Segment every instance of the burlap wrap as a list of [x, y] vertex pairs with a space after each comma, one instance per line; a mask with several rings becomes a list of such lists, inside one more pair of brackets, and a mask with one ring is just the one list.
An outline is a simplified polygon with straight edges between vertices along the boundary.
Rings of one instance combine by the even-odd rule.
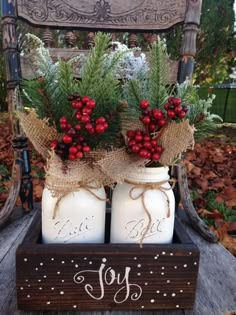
[[[47, 161], [45, 186], [51, 191], [53, 195], [59, 197], [66, 194], [80, 189], [87, 186], [92, 183], [97, 187], [106, 185], [111, 186], [115, 183], [124, 181], [128, 174], [136, 168], [143, 167], [151, 161], [140, 159], [138, 155], [131, 154], [127, 152], [125, 147], [109, 151], [101, 150], [95, 150], [86, 155], [86, 160], [68, 161], [62, 161], [60, 157], [55, 154], [50, 148], [50, 142], [55, 139], [60, 139], [61, 135], [57, 133], [55, 128], [49, 126], [47, 120], [38, 118], [34, 110], [28, 114], [21, 112], [17, 113], [22, 127], [26, 135], [30, 140], [36, 149]], [[194, 145], [194, 128], [190, 126], [188, 120], [178, 123], [172, 122], [159, 133], [155, 135], [159, 142], [164, 148], [160, 161], [164, 165], [170, 165], [176, 162], [182, 153]], [[135, 129], [140, 128], [140, 123], [137, 118], [136, 120], [131, 121], [127, 129]]]

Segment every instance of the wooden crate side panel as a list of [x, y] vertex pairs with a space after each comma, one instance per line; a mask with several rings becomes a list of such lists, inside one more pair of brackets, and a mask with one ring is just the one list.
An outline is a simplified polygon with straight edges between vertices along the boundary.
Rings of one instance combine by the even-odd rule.
[[190, 0], [171, 0], [167, 1], [139, 0], [110, 0], [106, 1], [100, 0], [69, 0], [65, 1], [61, 0], [56, 1], [52, 0], [43, 1], [27, 0], [18, 0], [17, 4], [19, 16], [34, 24], [58, 27], [70, 27], [100, 29], [133, 30], [151, 30], [166, 29], [180, 22], [184, 21], [188, 3], [197, 2]]
[[18, 250], [16, 263], [17, 275], [17, 286], [18, 308], [28, 310], [40, 309], [51, 310], [73, 309], [90, 310], [131, 309], [157, 309], [192, 308], [194, 303], [199, 257], [199, 253], [187, 250], [177, 251], [173, 249], [157, 249], [146, 246], [141, 251], [139, 247], [119, 246], [114, 245], [112, 249], [107, 245], [95, 250], [96, 246], [81, 246], [79, 251], [73, 251], [69, 246], [68, 251], [58, 250], [61, 246], [57, 247], [51, 246], [51, 251], [42, 251], [32, 250], [31, 254], [22, 250]]

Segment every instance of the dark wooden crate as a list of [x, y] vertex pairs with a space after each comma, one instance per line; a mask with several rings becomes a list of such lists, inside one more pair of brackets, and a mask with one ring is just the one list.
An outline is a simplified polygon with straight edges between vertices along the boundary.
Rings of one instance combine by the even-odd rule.
[[134, 310], [143, 309], [161, 309], [192, 308], [194, 303], [198, 270], [199, 256], [199, 250], [186, 233], [180, 221], [176, 218], [175, 225], [174, 240], [173, 244], [163, 244], [159, 245], [145, 244], [141, 249], [139, 245], [127, 244], [47, 244], [40, 243], [40, 231], [41, 223], [39, 214], [32, 223], [30, 228], [24, 240], [17, 250], [16, 255], [16, 275], [18, 308], [25, 310], [93, 310], [130, 309]]

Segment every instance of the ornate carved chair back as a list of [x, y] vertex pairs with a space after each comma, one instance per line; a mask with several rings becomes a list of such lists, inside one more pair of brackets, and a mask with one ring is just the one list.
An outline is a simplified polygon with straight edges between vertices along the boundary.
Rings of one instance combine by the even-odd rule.
[[[29, 158], [27, 146], [27, 140], [23, 135], [14, 116], [14, 91], [22, 76], [32, 76], [24, 60], [20, 63], [16, 25], [18, 19], [23, 20], [34, 26], [45, 28], [42, 39], [51, 50], [52, 56], [70, 56], [79, 52], [74, 47], [75, 39], [74, 30], [89, 30], [87, 37], [87, 47], [93, 46], [94, 30], [104, 30], [112, 33], [114, 40], [117, 32], [128, 31], [130, 48], [137, 45], [137, 32], [150, 32], [152, 36], [146, 36], [151, 42], [156, 40], [156, 31], [164, 31], [173, 27], [179, 23], [183, 23], [183, 38], [180, 53], [180, 60], [178, 64], [172, 63], [174, 76], [170, 80], [176, 81], [176, 75], [179, 82], [183, 82], [186, 77], [192, 77], [194, 58], [196, 51], [196, 38], [201, 12], [201, 0], [118, 0], [69, 0], [65, 1], [59, 0], [1, 0], [2, 4], [3, 48], [5, 58], [8, 96], [8, 105], [12, 128], [13, 140], [13, 145], [15, 149], [15, 162], [13, 168], [13, 184], [7, 201], [0, 213], [0, 225], [4, 223], [13, 209], [18, 194], [20, 194], [23, 206], [27, 209], [33, 208], [33, 198]], [[53, 39], [50, 28], [61, 28], [67, 30], [65, 38], [67, 48], [65, 50], [52, 48]]]

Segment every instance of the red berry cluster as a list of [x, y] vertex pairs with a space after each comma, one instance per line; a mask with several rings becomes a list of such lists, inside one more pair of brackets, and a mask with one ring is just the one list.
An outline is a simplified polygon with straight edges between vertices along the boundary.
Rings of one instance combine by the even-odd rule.
[[188, 108], [186, 105], [182, 105], [181, 107], [181, 99], [177, 97], [169, 97], [167, 102], [164, 106], [164, 107], [167, 112], [167, 114], [168, 118], [173, 119], [181, 119], [185, 117], [188, 110]]
[[75, 117], [76, 121], [73, 125], [66, 117], [61, 117], [59, 121], [60, 123], [60, 128], [63, 130], [64, 134], [61, 141], [53, 140], [50, 145], [53, 150], [64, 159], [74, 160], [83, 158], [84, 153], [92, 151], [90, 147], [85, 141], [82, 135], [85, 131], [89, 134], [100, 134], [104, 132], [108, 128], [108, 124], [105, 118], [101, 116], [93, 120], [91, 117], [93, 110], [96, 106], [96, 102], [92, 99], [87, 96], [81, 98], [77, 93], [68, 97], [71, 102], [71, 106], [75, 111]]
[[146, 159], [150, 159], [154, 161], [158, 161], [160, 158], [162, 151], [163, 153], [163, 148], [159, 145], [156, 139], [152, 139], [147, 133], [138, 129], [134, 131], [132, 130], [127, 131], [128, 143], [129, 149], [130, 147], [131, 152], [139, 154], [140, 157]]

